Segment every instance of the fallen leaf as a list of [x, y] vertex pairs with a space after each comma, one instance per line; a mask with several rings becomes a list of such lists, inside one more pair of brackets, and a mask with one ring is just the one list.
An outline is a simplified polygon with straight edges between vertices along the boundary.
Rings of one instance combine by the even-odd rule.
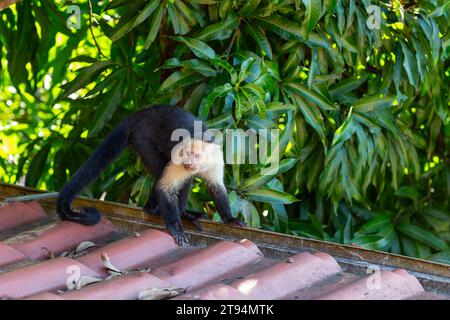
[[78, 280], [75, 285], [75, 289], [80, 289], [92, 283], [94, 283], [102, 281], [102, 279], [97, 277], [87, 276], [81, 276]]
[[75, 250], [75, 253], [79, 253], [88, 249], [92, 247], [96, 246], [96, 244], [90, 241], [84, 241], [80, 243]]
[[153, 287], [146, 290], [141, 291], [139, 294], [139, 300], [161, 300], [171, 298], [179, 295], [184, 293], [186, 290], [185, 288], [169, 287], [160, 288], [158, 287]]
[[110, 271], [115, 272], [113, 273], [123, 274], [124, 272], [120, 270], [112, 264], [111, 260], [110, 259], [107, 254], [108, 253], [102, 253], [101, 256], [102, 261], [105, 267]]

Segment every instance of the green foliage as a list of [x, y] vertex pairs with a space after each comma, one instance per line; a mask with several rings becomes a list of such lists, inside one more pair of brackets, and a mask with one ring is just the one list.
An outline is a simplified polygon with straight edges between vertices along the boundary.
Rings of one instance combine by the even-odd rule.
[[[402, 6], [400, 1], [308, 0], [301, 1], [177, 0], [115, 0], [93, 4], [93, 16], [89, 17], [87, 1], [73, 3], [81, 7], [80, 30], [66, 27], [68, 1], [24, 0], [0, 13], [0, 126], [0, 175], [2, 181], [55, 190], [59, 189], [86, 159], [110, 129], [128, 114], [154, 103], [178, 104], [206, 121], [213, 128], [280, 129], [280, 167], [266, 175], [261, 174], [269, 162], [226, 166], [226, 180], [233, 212], [254, 227], [430, 259], [449, 263], [450, 221], [450, 132], [449, 103], [450, 64], [449, 1], [437, 0]], [[105, 191], [106, 199], [142, 205], [151, 189], [153, 181], [133, 154], [125, 153], [84, 194], [99, 198]], [[193, 209], [204, 210], [218, 220], [202, 182], [197, 181], [189, 201]], [[379, 5], [382, 14], [379, 28], [369, 28], [367, 7], [372, 4]]]

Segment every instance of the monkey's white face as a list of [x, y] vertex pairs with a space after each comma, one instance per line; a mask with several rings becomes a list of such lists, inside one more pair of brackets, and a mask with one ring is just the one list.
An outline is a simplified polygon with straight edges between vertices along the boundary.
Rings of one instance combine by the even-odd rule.
[[217, 162], [216, 158], [221, 156], [217, 151], [217, 146], [211, 143], [200, 141], [202, 140], [189, 140], [181, 149], [180, 155], [182, 160], [181, 163], [183, 165], [184, 169], [193, 174], [200, 173], [205, 171], [209, 169], [215, 161]]
[[201, 167], [203, 153], [198, 150], [195, 150], [195, 148], [188, 148], [190, 149], [185, 149], [183, 152], [183, 167], [188, 171], [192, 173], [198, 173]]

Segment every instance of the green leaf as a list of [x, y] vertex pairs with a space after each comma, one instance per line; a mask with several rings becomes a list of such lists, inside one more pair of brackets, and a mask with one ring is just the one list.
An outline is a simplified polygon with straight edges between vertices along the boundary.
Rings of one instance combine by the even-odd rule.
[[445, 241], [436, 236], [432, 233], [422, 228], [412, 224], [406, 223], [401, 223], [396, 226], [399, 232], [420, 242], [434, 249], [444, 251], [449, 249]]
[[404, 57], [403, 65], [406, 71], [408, 78], [410, 84], [417, 88], [418, 84], [418, 79], [419, 75], [418, 68], [418, 64], [414, 56], [409, 48], [404, 41], [400, 41], [401, 46], [403, 51]]
[[193, 71], [185, 71], [187, 72], [180, 71], [176, 71], [169, 76], [161, 85], [159, 89], [160, 93], [166, 93], [170, 91], [175, 89], [184, 87], [203, 80], [203, 76]]
[[341, 144], [346, 141], [352, 137], [356, 130], [356, 127], [353, 122], [353, 118], [352, 109], [350, 109], [350, 111], [345, 121], [344, 122], [336, 131], [333, 138], [332, 146], [337, 146], [335, 145]]
[[381, 215], [377, 215], [371, 219], [366, 223], [362, 225], [359, 231], [362, 234], [375, 233], [379, 231], [384, 227], [385, 227], [390, 224], [391, 224], [392, 217], [390, 215], [386, 214], [379, 214]]
[[111, 119], [122, 100], [122, 96], [124, 89], [125, 78], [122, 78], [115, 86], [115, 87], [111, 89], [111, 93], [109, 93], [109, 100], [105, 102], [104, 106], [100, 107], [96, 113], [91, 126], [91, 130], [89, 132], [89, 136], [94, 136], [103, 129], [104, 125]]
[[300, 97], [294, 100], [298, 108], [302, 114], [306, 122], [315, 130], [323, 144], [326, 147], [327, 142], [326, 137], [326, 129], [321, 112], [318, 108], [307, 103]]
[[353, 244], [364, 246], [366, 246], [374, 243], [382, 239], [382, 237], [377, 235], [367, 235], [363, 236], [359, 236], [354, 238], [350, 240], [350, 243]]
[[239, 15], [243, 17], [248, 16], [250, 16], [254, 14], [257, 8], [261, 1], [262, 0], [248, 0], [244, 2], [244, 4], [239, 11]]
[[235, 70], [227, 61], [219, 58], [216, 58], [211, 60], [211, 63], [216, 66], [224, 68], [229, 74], [231, 79], [231, 83], [234, 84], [237, 82], [238, 78], [237, 72]]
[[241, 199], [241, 211], [242, 215], [247, 218], [245, 218], [245, 222], [250, 226], [254, 228], [259, 228], [260, 226], [260, 218], [259, 213], [255, 206], [250, 202], [244, 199]]
[[391, 228], [391, 232], [386, 236], [371, 235], [363, 236], [356, 237], [350, 240], [350, 243], [363, 246], [365, 248], [375, 250], [386, 250], [386, 248], [390, 246], [392, 242], [394, 233], [392, 226]]
[[160, 28], [161, 24], [164, 14], [164, 6], [160, 5], [157, 10], [152, 20], [150, 29], [144, 44], [144, 49], [148, 49], [155, 39]]
[[247, 32], [253, 39], [259, 47], [261, 49], [262, 53], [263, 56], [267, 56], [269, 59], [273, 59], [272, 48], [269, 41], [266, 36], [263, 30], [258, 26], [254, 26], [250, 23], [246, 23], [244, 27], [245, 32]]
[[306, 32], [309, 33], [313, 30], [316, 24], [320, 17], [322, 9], [321, 6], [322, 0], [304, 0], [303, 2], [305, 3], [306, 7], [306, 14], [305, 16]]
[[316, 75], [319, 74], [318, 57], [317, 49], [312, 49], [312, 53], [311, 62], [309, 70], [307, 82], [308, 84], [308, 89], [312, 90], [311, 89], [314, 83]]
[[353, 108], [355, 111], [362, 112], [369, 112], [380, 109], [389, 107], [393, 105], [394, 101], [396, 101], [396, 97], [392, 96], [384, 97], [374, 96], [370, 96], [372, 97], [365, 97], [360, 99], [353, 103]]
[[170, 37], [175, 40], [183, 43], [199, 58], [208, 60], [213, 59], [214, 59], [216, 55], [214, 50], [208, 45], [202, 41], [192, 38], [185, 37], [179, 36]]
[[210, 64], [202, 60], [196, 59], [192, 59], [181, 62], [183, 63], [181, 64], [186, 67], [191, 68], [194, 70], [207, 77], [211, 77], [216, 75], [217, 71], [213, 68], [212, 68]]
[[197, 21], [193, 15], [191, 9], [187, 6], [180, 0], [174, 0], [175, 5], [180, 13], [182, 14], [187, 21], [190, 26], [194, 26], [197, 22]]
[[25, 186], [30, 187], [36, 188], [39, 181], [41, 177], [42, 171], [44, 169], [49, 153], [51, 147], [51, 143], [48, 143], [38, 151], [31, 161], [25, 179]]
[[450, 251], [444, 251], [442, 252], [436, 253], [430, 256], [429, 259], [434, 261], [437, 262], [446, 264], [450, 265]]
[[229, 13], [230, 10], [232, 6], [232, 0], [222, 0], [218, 3], [220, 4], [219, 13], [220, 18], [224, 19]]
[[255, 62], [255, 58], [254, 57], [250, 57], [248, 58], [242, 62], [239, 74], [238, 79], [239, 82], [243, 82], [249, 75], [254, 62]]
[[218, 22], [210, 25], [201, 31], [195, 38], [202, 41], [207, 42], [214, 40], [225, 40], [231, 37], [232, 33], [238, 26], [238, 18], [235, 14], [231, 14], [223, 21]]
[[416, 201], [419, 197], [419, 193], [415, 187], [411, 186], [403, 186], [396, 190], [394, 194], [399, 197], [404, 198], [409, 198]]
[[274, 167], [269, 169], [271, 170], [263, 175], [263, 174], [259, 173], [245, 180], [244, 181], [240, 188], [244, 189], [249, 187], [250, 190], [261, 187], [273, 179], [277, 176], [287, 171], [293, 167], [297, 161], [297, 159], [290, 158], [288, 159], [283, 159], [278, 166], [272, 166]]
[[279, 35], [283, 38], [287, 40], [304, 40], [303, 34], [301, 26], [297, 23], [283, 17], [275, 14], [264, 18], [257, 18], [255, 19], [260, 26]]
[[450, 0], [446, 0], [441, 6], [436, 6], [436, 7], [433, 11], [428, 14], [428, 17], [432, 18], [435, 17], [439, 17], [443, 15], [447, 12], [447, 13], [450, 11], [446, 8], [450, 6]]
[[159, 5], [161, 1], [155, 0], [153, 0], [148, 3], [142, 10], [142, 11], [132, 19], [126, 23], [119, 29], [115, 32], [111, 38], [112, 41], [116, 41], [132, 30], [135, 27], [140, 24], [148, 18], [156, 9]]
[[209, 113], [209, 111], [212, 106], [214, 102], [218, 97], [222, 97], [232, 92], [233, 91], [233, 87], [228, 83], [225, 84], [214, 88], [214, 90], [210, 93], [209, 93], [207, 97], [204, 105], [201, 110], [201, 114], [199, 115], [201, 119], [207, 119], [207, 117]]
[[330, 88], [330, 92], [331, 96], [336, 96], [345, 94], [353, 91], [360, 87], [360, 86], [366, 82], [369, 77], [366, 73], [365, 75], [355, 79], [356, 78], [348, 78], [344, 80], [341, 81], [335, 85], [334, 85]]
[[278, 102], [271, 102], [266, 104], [266, 111], [269, 115], [269, 113], [273, 115], [273, 117], [279, 116], [286, 113], [287, 112], [294, 111], [298, 108], [295, 105], [291, 104], [284, 103]]
[[288, 193], [280, 191], [267, 188], [257, 188], [259, 189], [252, 190], [244, 193], [251, 200], [255, 201], [271, 203], [288, 204], [300, 201], [292, 195]]
[[211, 128], [218, 128], [220, 129], [225, 127], [233, 123], [233, 119], [231, 113], [229, 112], [224, 114], [223, 114], [213, 119], [208, 120], [207, 123], [208, 127]]
[[62, 98], [66, 98], [73, 93], [86, 86], [90, 83], [97, 79], [99, 74], [109, 67], [116, 65], [110, 61], [97, 61], [90, 66], [85, 68], [78, 74], [74, 80], [61, 87], [65, 90], [61, 97]]
[[316, 104], [320, 107], [325, 110], [336, 110], [337, 108], [332, 102], [328, 101], [325, 97], [318, 93], [312, 90], [310, 90], [302, 85], [297, 83], [291, 82], [292, 83], [287, 83], [283, 85], [284, 87], [310, 101]]
[[235, 102], [234, 113], [236, 120], [240, 120], [244, 111], [243, 108], [242, 99], [240, 93], [240, 91], [236, 90], [235, 89], [233, 97]]
[[138, 206], [142, 207], [145, 205], [149, 198], [151, 190], [153, 179], [151, 176], [147, 175], [143, 176], [141, 176], [135, 183], [132, 190], [131, 195], [135, 197], [136, 197]]

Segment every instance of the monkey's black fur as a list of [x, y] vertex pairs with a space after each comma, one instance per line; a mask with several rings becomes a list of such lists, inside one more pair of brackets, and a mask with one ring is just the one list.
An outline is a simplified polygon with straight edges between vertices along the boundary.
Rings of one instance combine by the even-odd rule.
[[[86, 225], [92, 225], [98, 223], [100, 219], [100, 213], [96, 208], [90, 207], [81, 209], [79, 213], [75, 212], [71, 209], [71, 204], [74, 199], [82, 190], [86, 186], [98, 177], [102, 171], [128, 147], [137, 152], [140, 156], [146, 169], [157, 179], [161, 178], [163, 171], [170, 159], [173, 147], [177, 145], [180, 141], [171, 141], [172, 132], [176, 129], [185, 128], [194, 138], [194, 121], [200, 121], [189, 113], [175, 106], [156, 105], [135, 113], [124, 120], [115, 128], [111, 132], [65, 186], [60, 190], [57, 202], [57, 211], [61, 219], [73, 221]], [[147, 203], [144, 207], [144, 211], [155, 214], [162, 214], [167, 227], [178, 243], [183, 245], [187, 240], [181, 226], [180, 217], [195, 219], [194, 214], [186, 212], [187, 199], [192, 185], [192, 179], [189, 179], [177, 194], [169, 194], [155, 187]], [[215, 183], [211, 183], [209, 189], [224, 223], [244, 224], [232, 217], [226, 192], [223, 187], [218, 187]], [[212, 138], [207, 136], [202, 139], [211, 143]], [[202, 134], [208, 129], [203, 123]]]

